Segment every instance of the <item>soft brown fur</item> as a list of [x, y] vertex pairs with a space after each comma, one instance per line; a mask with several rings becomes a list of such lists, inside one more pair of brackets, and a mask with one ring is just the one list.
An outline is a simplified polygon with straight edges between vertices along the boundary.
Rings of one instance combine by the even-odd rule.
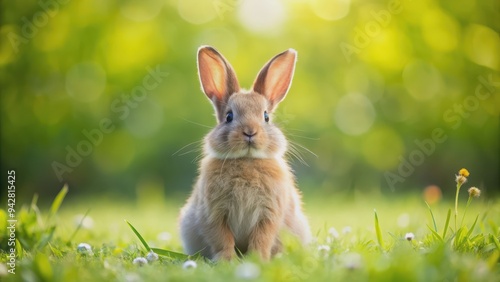
[[[311, 237], [307, 219], [302, 212], [300, 194], [295, 185], [295, 180], [290, 168], [284, 157], [287, 147], [287, 141], [282, 133], [272, 122], [272, 113], [280, 101], [285, 97], [292, 80], [296, 57], [296, 52], [290, 49], [276, 56], [267, 63], [260, 72], [251, 91], [241, 91], [233, 69], [223, 56], [211, 47], [203, 46], [198, 50], [198, 68], [203, 90], [214, 106], [218, 124], [205, 138], [204, 157], [200, 165], [199, 176], [189, 199], [181, 211], [180, 220], [181, 237], [185, 251], [190, 255], [200, 251], [202, 255], [214, 260], [233, 258], [237, 253], [256, 252], [266, 261], [282, 249], [279, 235], [280, 229], [287, 228], [305, 244]], [[225, 121], [229, 112], [234, 116], [232, 122]], [[265, 121], [264, 112], [269, 113], [270, 121]]]

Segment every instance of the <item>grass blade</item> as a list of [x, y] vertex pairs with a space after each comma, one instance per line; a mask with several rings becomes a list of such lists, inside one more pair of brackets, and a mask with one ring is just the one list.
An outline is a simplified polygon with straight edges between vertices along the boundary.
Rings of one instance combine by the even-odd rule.
[[68, 241], [67, 245], [70, 246], [70, 245], [77, 233], [81, 228], [83, 224], [84, 221], [88, 215], [90, 211], [90, 209], [88, 209], [80, 221], [77, 227], [73, 233]]
[[38, 209], [37, 205], [38, 197], [39, 197], [38, 194], [34, 194], [30, 205], [30, 208], [33, 209], [35, 208]]
[[39, 250], [46, 246], [52, 240], [56, 227], [55, 225], [50, 227], [46, 230], [45, 230], [40, 239], [35, 245], [34, 248], [35, 250]]
[[455, 250], [459, 250], [464, 248], [464, 232], [467, 228], [466, 226], [462, 226], [456, 231], [455, 236], [453, 243]]
[[16, 253], [18, 258], [21, 259], [24, 257], [24, 252], [25, 254], [23, 246], [19, 240], [17, 239], [15, 240], [16, 244]]
[[469, 238], [470, 237], [477, 222], [479, 217], [479, 214], [478, 214], [473, 224], [467, 234], [466, 238]]
[[43, 226], [45, 225], [42, 218], [42, 215], [37, 205], [38, 198], [39, 198], [38, 194], [34, 194], [32, 200], [30, 207], [30, 212], [32, 212], [35, 214], [37, 223], [41, 226]]
[[495, 245], [498, 250], [499, 252], [500, 250], [500, 243], [498, 239], [497, 239], [495, 235], [491, 234], [490, 233], [490, 238], [491, 238]]
[[442, 238], [444, 239], [446, 235], [449, 225], [451, 216], [451, 207], [448, 211], [445, 225], [443, 230], [443, 234]]
[[162, 249], [155, 248], [151, 248], [151, 251], [155, 252], [157, 254], [162, 256], [166, 256], [174, 259], [185, 260], [189, 259], [190, 256], [187, 255], [182, 253], [176, 252], [171, 251]]
[[151, 249], [147, 243], [137, 230], [135, 229], [133, 225], [126, 220], [125, 221], [129, 226], [132, 230], [142, 243], [148, 252], [151, 250]]
[[489, 220], [488, 223], [491, 229], [494, 233], [494, 234], [498, 235], [500, 232], [499, 233], [500, 229], [495, 223], [493, 220]]
[[50, 221], [50, 218], [56, 214], [66, 195], [68, 191], [68, 187], [66, 183], [64, 186], [55, 198], [50, 208], [50, 210], [48, 218]]
[[375, 227], [377, 239], [380, 247], [383, 251], [384, 247], [383, 240], [381, 230], [379, 224], [378, 216], [376, 210], [374, 210], [375, 223]]
[[427, 206], [431, 215], [432, 221], [433, 221], [434, 231], [437, 232], [437, 227], [435, 219], [431, 208], [427, 202], [424, 203], [427, 205]]
[[434, 236], [442, 243], [444, 243], [444, 241], [442, 237], [434, 230], [428, 225], [427, 226]]

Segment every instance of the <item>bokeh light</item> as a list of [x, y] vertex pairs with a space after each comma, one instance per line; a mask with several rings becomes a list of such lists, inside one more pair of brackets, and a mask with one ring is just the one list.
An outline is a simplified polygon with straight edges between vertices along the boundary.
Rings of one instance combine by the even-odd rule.
[[164, 1], [158, 0], [125, 0], [120, 8], [120, 11], [123, 16], [129, 19], [140, 22], [150, 20], [157, 16], [161, 11], [163, 4], [164, 6]]
[[350, 7], [350, 0], [314, 0], [309, 2], [314, 13], [319, 17], [325, 20], [333, 21], [334, 20], [338, 20], [344, 18], [349, 13]]
[[180, 16], [186, 21], [192, 24], [196, 24], [198, 25], [206, 23], [216, 18], [217, 16], [216, 3], [218, 1], [208, 1], [186, 0], [178, 0], [177, 5], [178, 11]]
[[440, 201], [442, 197], [442, 193], [440, 188], [438, 186], [434, 185], [428, 185], [423, 191], [423, 197], [425, 201], [429, 204], [434, 204]]
[[480, 65], [496, 70], [500, 70], [500, 39], [498, 33], [491, 29], [491, 28], [476, 24], [472, 24], [467, 27], [465, 34], [464, 47], [466, 54], [470, 60]]
[[405, 87], [411, 95], [415, 100], [429, 100], [435, 98], [440, 93], [441, 89], [441, 80], [440, 75], [437, 69], [431, 65], [425, 62], [421, 61], [413, 61], [405, 66], [402, 75]]
[[149, 100], [145, 100], [144, 102], [138, 103], [137, 109], [132, 109], [129, 117], [126, 118], [125, 122], [125, 126], [133, 136], [140, 138], [144, 138], [149, 137], [158, 132], [163, 124], [164, 118], [163, 110], [158, 104], [154, 102]]
[[[145, 65], [154, 64], [167, 55], [165, 38], [157, 36], [161, 33], [159, 26], [149, 21], [145, 22], [135, 23], [119, 17], [115, 22], [110, 23], [106, 31], [106, 35], [102, 37], [100, 44], [106, 52], [105, 57], [108, 71], [113, 74], [118, 73], [118, 74], [130, 69], [143, 69]], [[155, 44], [150, 43], [155, 42]]]
[[93, 62], [85, 62], [77, 64], [70, 68], [66, 75], [66, 89], [69, 95], [76, 100], [82, 102], [89, 102], [97, 99], [103, 92], [106, 85], [106, 74], [102, 67], [98, 64]]
[[285, 23], [286, 15], [284, 6], [282, 0], [243, 0], [238, 8], [238, 18], [244, 27], [251, 31], [261, 33], [277, 33]]
[[376, 114], [371, 101], [364, 95], [356, 93], [350, 93], [341, 98], [337, 105], [334, 116], [336, 124], [345, 134], [356, 136], [366, 133], [370, 128], [374, 122]]
[[393, 130], [387, 127], [378, 127], [368, 133], [365, 139], [362, 147], [362, 151], [368, 163], [380, 170], [388, 170], [398, 165], [399, 159], [404, 154], [404, 147], [402, 138]]
[[[66, 163], [68, 146], [75, 149], [89, 139], [81, 133], [85, 130], [99, 129], [102, 120], [109, 120], [114, 126], [71, 171], [62, 174], [62, 181], [80, 188], [73, 193], [91, 193], [103, 190], [135, 197], [141, 189], [157, 192], [162, 185], [166, 196], [188, 193], [196, 173], [203, 137], [215, 124], [212, 106], [200, 89], [196, 61], [196, 50], [203, 44], [213, 45], [230, 61], [243, 88], [250, 88], [257, 73], [271, 57], [289, 48], [298, 50], [298, 58], [293, 82], [288, 95], [277, 109], [274, 120], [298, 149], [308, 167], [293, 157], [291, 163], [303, 193], [384, 193], [391, 190], [383, 174], [387, 172], [397, 173], [403, 161], [420, 149], [415, 141], [432, 140], [433, 131], [439, 128], [447, 139], [435, 146], [394, 191], [417, 191], [431, 184], [442, 187], [442, 194], [447, 193], [450, 172], [458, 164], [470, 168], [487, 195], [499, 189], [498, 175], [500, 97], [498, 93], [500, 62], [497, 7], [495, 0], [461, 2], [454, 4], [444, 1], [395, 1], [400, 4], [395, 10], [393, 1], [311, 0], [240, 0], [205, 1], [191, 0], [112, 0], [108, 1], [60, 1], [56, 10], [47, 11], [38, 1], [2, 1], [0, 23], [1, 146], [2, 166], [19, 168], [26, 177], [19, 179], [19, 190], [30, 196], [34, 193], [55, 193], [62, 184], [52, 169], [53, 162]], [[128, 114], [116, 108], [116, 100], [124, 106], [123, 97], [143, 85], [151, 70], [158, 68], [169, 75], [162, 78], [137, 105], [128, 105]], [[188, 144], [179, 154], [174, 153]]]
[[424, 14], [421, 19], [421, 24], [423, 28], [423, 36], [427, 44], [432, 48], [439, 51], [452, 51], [457, 47], [460, 41], [460, 27], [456, 20], [449, 16], [439, 9], [432, 9]]

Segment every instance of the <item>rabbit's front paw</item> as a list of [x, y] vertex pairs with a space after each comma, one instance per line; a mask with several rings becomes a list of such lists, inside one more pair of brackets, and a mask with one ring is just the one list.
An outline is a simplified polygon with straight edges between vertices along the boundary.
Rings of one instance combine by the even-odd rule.
[[217, 261], [224, 260], [229, 261], [235, 256], [235, 252], [233, 248], [229, 249], [229, 248], [220, 251], [216, 253], [215, 254], [213, 257], [213, 261]]

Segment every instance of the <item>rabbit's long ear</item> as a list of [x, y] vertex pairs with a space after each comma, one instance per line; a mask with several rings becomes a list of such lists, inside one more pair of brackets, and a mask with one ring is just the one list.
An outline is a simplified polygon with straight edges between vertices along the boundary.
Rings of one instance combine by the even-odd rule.
[[269, 110], [272, 111], [285, 97], [291, 84], [294, 72], [297, 55], [297, 53], [294, 49], [290, 49], [275, 56], [261, 69], [253, 85], [253, 91], [266, 96], [270, 103], [270, 107]]
[[226, 113], [223, 112], [230, 95], [240, 90], [237, 78], [232, 67], [222, 55], [215, 49], [209, 46], [201, 46], [198, 50], [198, 70], [202, 88], [203, 91], [212, 102], [216, 111], [218, 121], [222, 122]]

